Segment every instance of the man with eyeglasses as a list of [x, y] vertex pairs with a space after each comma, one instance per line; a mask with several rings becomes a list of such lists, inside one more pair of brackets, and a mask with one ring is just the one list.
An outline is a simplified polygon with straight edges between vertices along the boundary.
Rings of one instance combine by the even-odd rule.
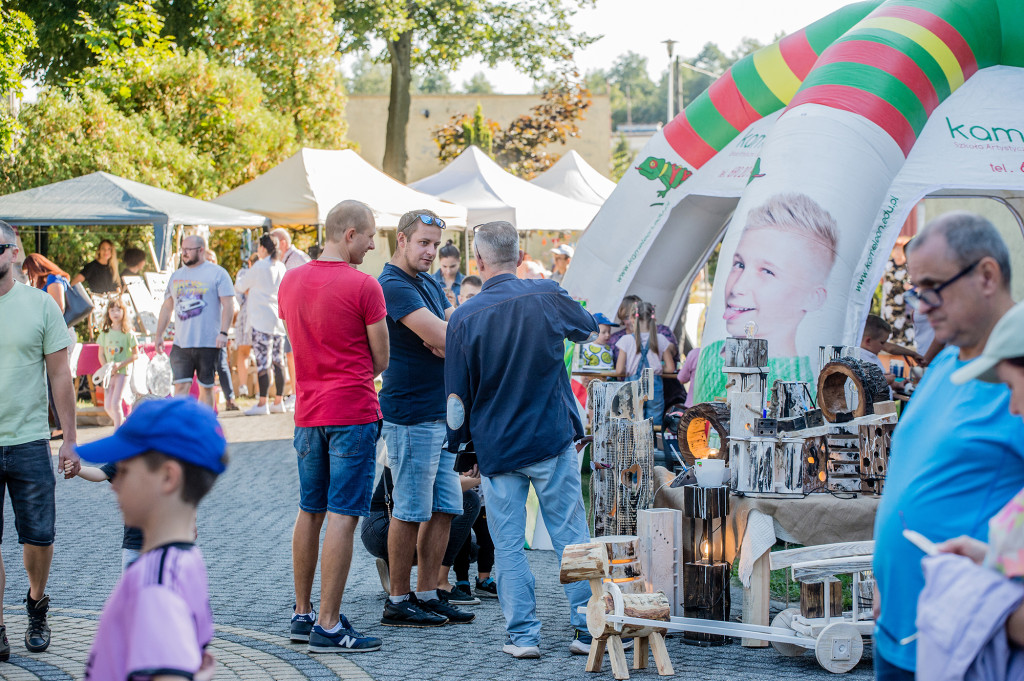
[[188, 395], [195, 373], [200, 390], [200, 400], [213, 408], [213, 387], [215, 383], [220, 349], [226, 346], [232, 317], [234, 312], [234, 287], [230, 276], [225, 269], [208, 261], [205, 255], [206, 244], [204, 239], [196, 234], [183, 238], [181, 256], [182, 266], [172, 274], [166, 290], [164, 303], [160, 312], [155, 338], [156, 353], [164, 354], [163, 336], [173, 312], [175, 316], [175, 333], [170, 360], [176, 395]]
[[[46, 379], [49, 379], [64, 434], [59, 453], [58, 465], [65, 478], [75, 477], [80, 469], [79, 457], [76, 453], [75, 400], [66, 347], [71, 342], [61, 310], [46, 292], [14, 281], [13, 275], [19, 254], [16, 232], [8, 223], [0, 220], [0, 320], [0, 424], [0, 502], [5, 489], [10, 494], [18, 537], [29, 582], [26, 606], [29, 621], [24, 640], [29, 652], [43, 652], [50, 644], [50, 629], [47, 623], [49, 598], [45, 593], [52, 558], [55, 533], [55, 481], [49, 443]], [[0, 605], [0, 661], [6, 661], [11, 654]], [[0, 560], [0, 598], [3, 594], [3, 564]]]
[[918, 597], [924, 584], [920, 560], [924, 555], [902, 535], [905, 529], [913, 530], [936, 542], [964, 535], [986, 540], [988, 520], [1024, 486], [1024, 423], [1010, 414], [1007, 386], [976, 381], [956, 386], [951, 380], [952, 373], [980, 354], [995, 324], [1013, 305], [1009, 251], [995, 227], [981, 216], [960, 212], [946, 214], [933, 221], [906, 247], [909, 274], [916, 287], [905, 295], [906, 303], [926, 315], [938, 340], [948, 345], [931, 364], [894, 432], [885, 487], [875, 524], [876, 631], [874, 660], [877, 680], [913, 679], [916, 666], [915, 622]]
[[[454, 470], [454, 454], [446, 451], [444, 356], [447, 321], [453, 310], [439, 282], [427, 273], [437, 253], [445, 222], [429, 210], [416, 210], [405, 213], [398, 222], [396, 251], [378, 279], [385, 296], [391, 361], [382, 376], [383, 387], [379, 395], [383, 421], [382, 433], [388, 449], [388, 461], [394, 485], [392, 518], [388, 540], [390, 592], [380, 623], [387, 626], [431, 627], [470, 622], [475, 616], [448, 603], [446, 589], [438, 590], [440, 566], [447, 545], [452, 518], [463, 512], [463, 497], [458, 475]], [[412, 593], [410, 577], [414, 556], [418, 564], [417, 590]]]

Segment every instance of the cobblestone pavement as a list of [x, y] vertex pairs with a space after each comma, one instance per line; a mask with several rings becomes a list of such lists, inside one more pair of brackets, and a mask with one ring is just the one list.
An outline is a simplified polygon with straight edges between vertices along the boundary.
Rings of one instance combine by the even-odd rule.
[[[379, 621], [384, 595], [372, 560], [357, 540], [343, 611], [358, 629], [384, 639], [383, 651], [357, 655], [307, 655], [304, 645], [289, 644], [286, 633], [293, 599], [289, 540], [296, 512], [297, 478], [291, 444], [292, 422], [290, 414], [245, 418], [232, 413], [222, 419], [231, 447], [231, 465], [199, 510], [199, 541], [209, 569], [211, 601], [217, 627], [213, 651], [220, 664], [217, 679], [326, 679], [398, 681], [408, 679], [501, 679], [534, 681], [612, 678], [607, 661], [602, 676], [584, 673], [585, 658], [567, 653], [572, 631], [568, 623], [568, 604], [557, 582], [557, 562], [552, 552], [528, 552], [537, 581], [538, 615], [544, 623], [541, 659], [516, 661], [502, 653], [504, 622], [496, 600], [465, 607], [478, 614], [475, 623], [430, 630], [381, 627]], [[22, 643], [25, 624], [23, 600], [27, 585], [9, 503], [5, 504], [3, 553], [7, 570], [7, 588], [3, 598], [12, 653], [10, 663], [0, 663], [0, 678], [22, 681], [80, 679], [101, 607], [119, 575], [121, 523], [110, 485], [59, 479], [57, 486], [57, 543], [49, 587], [53, 643], [45, 654], [27, 654]], [[824, 679], [832, 676], [818, 666], [811, 653], [800, 658], [785, 658], [772, 649], [745, 649], [736, 644], [718, 648], [693, 648], [670, 636], [667, 647], [678, 679]], [[847, 678], [871, 679], [870, 645], [864, 659]], [[81, 431], [80, 438], [84, 442], [109, 434], [110, 428], [94, 428]], [[632, 679], [659, 679], [652, 663], [648, 670], [632, 671]]]

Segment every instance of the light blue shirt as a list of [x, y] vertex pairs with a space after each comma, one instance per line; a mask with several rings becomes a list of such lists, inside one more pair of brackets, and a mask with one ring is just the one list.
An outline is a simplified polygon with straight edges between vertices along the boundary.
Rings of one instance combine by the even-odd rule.
[[874, 572], [881, 595], [881, 615], [875, 631], [876, 651], [887, 661], [909, 671], [916, 668], [916, 643], [901, 645], [899, 641], [914, 634], [918, 598], [925, 584], [920, 561], [924, 554], [901, 535], [905, 528], [915, 530], [936, 543], [965, 534], [986, 541], [989, 521], [1024, 485], [1024, 420], [1009, 413], [1009, 389], [1004, 385], [972, 381], [960, 387], [951, 383], [950, 375], [966, 363], [958, 359], [959, 348], [949, 347], [936, 357], [910, 402], [893, 435], [889, 467], [875, 524]]

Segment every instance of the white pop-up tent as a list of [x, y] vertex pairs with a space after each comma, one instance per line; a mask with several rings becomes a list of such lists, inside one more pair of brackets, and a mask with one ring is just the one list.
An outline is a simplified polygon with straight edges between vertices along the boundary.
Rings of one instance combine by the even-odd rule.
[[477, 147], [471, 146], [462, 153], [441, 171], [411, 184], [417, 190], [467, 207], [469, 224], [474, 225], [497, 220], [507, 220], [521, 230], [575, 231], [585, 229], [597, 212], [598, 206], [567, 198], [514, 176], [504, 170]]
[[293, 156], [251, 181], [216, 198], [216, 203], [262, 214], [281, 225], [322, 225], [328, 212], [341, 201], [351, 199], [362, 201], [374, 210], [378, 228], [396, 228], [401, 215], [410, 210], [427, 209], [435, 212], [452, 228], [463, 228], [466, 224], [466, 208], [438, 199], [410, 188], [379, 171], [352, 150], [324, 150], [304, 148]]
[[601, 206], [615, 188], [615, 183], [603, 175], [586, 162], [575, 150], [570, 150], [547, 170], [532, 180], [532, 184], [572, 199], [597, 206]]
[[158, 264], [166, 266], [170, 253], [172, 225], [205, 225], [211, 227], [264, 227], [270, 224], [265, 216], [200, 200], [102, 172], [95, 172], [80, 177], [30, 189], [0, 197], [0, 218], [15, 226], [66, 225], [129, 225], [152, 224], [154, 229], [154, 247]]

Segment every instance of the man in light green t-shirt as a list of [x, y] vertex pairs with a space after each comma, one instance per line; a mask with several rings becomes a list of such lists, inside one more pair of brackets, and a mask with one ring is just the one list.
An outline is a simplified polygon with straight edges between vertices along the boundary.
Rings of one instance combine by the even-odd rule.
[[[0, 491], [10, 494], [30, 587], [26, 607], [29, 622], [24, 639], [29, 652], [43, 652], [50, 644], [50, 629], [46, 622], [49, 600], [45, 593], [53, 551], [55, 528], [55, 482], [49, 445], [46, 381], [48, 377], [64, 435], [59, 454], [59, 469], [67, 479], [79, 473], [80, 461], [74, 450], [76, 444], [75, 401], [67, 349], [71, 341], [61, 311], [52, 297], [45, 292], [14, 281], [13, 272], [19, 253], [16, 234], [10, 225], [0, 219], [0, 321], [0, 392]], [[8, 659], [10, 650], [0, 607], [0, 659]], [[0, 516], [0, 538], [3, 529]]]

